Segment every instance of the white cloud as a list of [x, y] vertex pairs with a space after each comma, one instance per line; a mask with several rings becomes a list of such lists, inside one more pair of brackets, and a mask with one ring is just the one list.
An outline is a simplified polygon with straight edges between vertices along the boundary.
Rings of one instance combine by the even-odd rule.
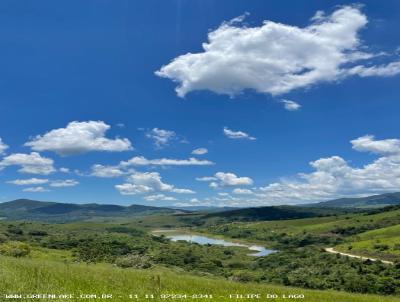
[[338, 8], [330, 15], [326, 15], [322, 12], [318, 11], [307, 27], [299, 27], [265, 20], [262, 25], [255, 27], [244, 26], [239, 23], [244, 17], [236, 18], [230, 22], [224, 22], [218, 29], [208, 32], [208, 41], [203, 44], [203, 52], [195, 53], [187, 53], [176, 58], [156, 72], [158, 76], [171, 79], [178, 84], [176, 91], [179, 97], [183, 97], [188, 93], [195, 90], [209, 90], [219, 94], [235, 95], [247, 89], [251, 89], [261, 93], [267, 93], [275, 95], [286, 93], [298, 88], [305, 88], [319, 83], [336, 81], [354, 75], [365, 76], [392, 76], [400, 73], [400, 62], [396, 61], [377, 66], [373, 65], [374, 58], [382, 54], [367, 53], [363, 51], [367, 48], [362, 42], [358, 35], [360, 30], [364, 28], [368, 21], [358, 6], [343, 6]]
[[137, 166], [148, 166], [152, 165], [159, 166], [195, 166], [214, 165], [214, 163], [210, 161], [206, 160], [200, 160], [195, 158], [183, 159], [170, 159], [166, 158], [156, 159], [146, 159], [145, 157], [141, 156], [137, 156], [130, 159], [131, 160], [121, 162], [120, 166], [130, 166], [128, 165]]
[[209, 187], [215, 189], [219, 187], [218, 183], [216, 182], [210, 182]]
[[177, 139], [177, 135], [174, 131], [156, 128], [152, 129], [146, 133], [146, 137], [152, 139], [155, 146], [160, 149], [170, 144], [170, 142]]
[[155, 192], [169, 192], [181, 194], [191, 194], [195, 193], [193, 190], [177, 188], [173, 185], [162, 182], [162, 178], [158, 172], [136, 172], [126, 178], [126, 183], [119, 185], [114, 186], [121, 194], [126, 195], [130, 195], [143, 194]]
[[289, 111], [296, 111], [300, 109], [301, 107], [301, 105], [293, 101], [284, 99], [280, 101], [282, 102], [280, 103], [283, 103], [285, 109]]
[[147, 201], [176, 201], [177, 199], [173, 197], [164, 195], [165, 194], [157, 194], [153, 195], [150, 195], [143, 198], [144, 199]]
[[79, 183], [78, 181], [71, 179], [68, 179], [64, 180], [55, 180], [51, 181], [50, 186], [53, 187], [70, 187], [78, 185]]
[[44, 187], [38, 186], [40, 187], [31, 187], [23, 189], [24, 192], [47, 192], [51, 190], [45, 189]]
[[31, 152], [30, 154], [15, 153], [4, 157], [2, 161], [0, 161], [0, 171], [6, 167], [11, 166], [19, 166], [21, 167], [18, 171], [22, 173], [39, 174], [47, 175], [52, 173], [56, 171], [56, 170], [53, 166], [54, 161], [50, 158], [42, 157], [39, 153], [35, 152]]
[[129, 195], [144, 194], [154, 192], [154, 189], [148, 186], [132, 184], [133, 183], [122, 183], [124, 184], [116, 185], [115, 188], [123, 195]]
[[188, 189], [184, 189], [176, 188], [174, 187], [171, 192], [181, 194], [195, 194], [196, 192], [192, 190]]
[[235, 188], [232, 192], [233, 194], [242, 195], [250, 195], [254, 193], [252, 190], [239, 188]]
[[[75, 186], [80, 183], [79, 182], [75, 180], [71, 179], [63, 180], [54, 180], [50, 181], [49, 179], [29, 178], [31, 179], [18, 179], [10, 181], [7, 181], [7, 183], [24, 186], [27, 185], [36, 185], [50, 183], [51, 188], [52, 187], [68, 187]], [[24, 191], [33, 192], [44, 192], [42, 187], [32, 187], [34, 188], [30, 188], [24, 189]]]
[[370, 135], [366, 135], [351, 141], [353, 148], [358, 151], [365, 151], [374, 153], [379, 154], [391, 154], [400, 153], [400, 140], [398, 139], [375, 140], [374, 136]]
[[261, 188], [262, 198], [258, 201], [261, 203], [273, 203], [277, 204], [310, 202], [326, 200], [341, 197], [361, 196], [389, 192], [400, 191], [400, 150], [397, 139], [376, 140], [371, 136], [365, 136], [351, 141], [355, 150], [362, 151], [367, 151], [376, 153], [381, 156], [370, 163], [360, 167], [351, 167], [348, 162], [339, 156], [335, 156], [319, 159], [310, 163], [314, 171], [310, 173], [299, 173], [297, 178], [293, 179], [284, 179], [279, 182], [273, 183]]
[[230, 194], [225, 192], [219, 192], [218, 195], [221, 196], [225, 196], [223, 197], [230, 196]]
[[64, 156], [84, 153], [92, 151], [98, 151], [119, 152], [133, 149], [131, 143], [128, 139], [123, 139], [119, 138], [111, 139], [105, 137], [106, 131], [110, 129], [110, 126], [101, 121], [95, 121], [79, 122], [75, 121], [69, 123], [66, 127], [52, 130], [42, 135], [37, 136], [25, 144], [36, 151], [53, 151], [60, 155]]
[[361, 77], [378, 76], [387, 77], [396, 75], [400, 73], [400, 62], [393, 62], [386, 65], [381, 65], [368, 67], [360, 65], [358, 66], [352, 67], [349, 71], [348, 69], [347, 74], [352, 75], [358, 75]]
[[251, 185], [253, 184], [253, 180], [251, 178], [247, 177], [239, 177], [233, 173], [216, 172], [215, 176], [219, 181], [219, 185], [222, 186], [232, 186], [247, 185]]
[[123, 170], [120, 166], [105, 166], [100, 164], [96, 164], [91, 167], [92, 171], [91, 176], [94, 176], [104, 178], [113, 178], [120, 177], [128, 173], [128, 172]]
[[251, 136], [248, 134], [242, 131], [235, 131], [230, 129], [226, 127], [224, 127], [223, 130], [224, 135], [231, 139], [243, 139], [252, 140], [256, 140], [256, 138]]
[[247, 177], [239, 177], [235, 174], [233, 173], [217, 172], [214, 176], [210, 177], [206, 177], [196, 178], [196, 180], [201, 181], [210, 181], [210, 182], [209, 186], [212, 188], [216, 188], [228, 186], [253, 185], [253, 181], [251, 178]]
[[125, 161], [121, 161], [118, 165], [112, 166], [97, 164], [93, 165], [91, 168], [92, 171], [90, 175], [93, 176], [105, 178], [113, 178], [120, 177], [124, 175], [134, 173], [134, 169], [129, 167], [144, 166], [200, 166], [213, 165], [216, 163], [206, 160], [200, 160], [195, 158], [183, 159], [171, 159], [167, 158], [153, 159], [148, 159], [142, 156], [137, 156]]
[[193, 198], [186, 202], [180, 202], [174, 203], [174, 206], [179, 207], [183, 207], [200, 206], [216, 206], [212, 204], [212, 203], [205, 200], [200, 200], [196, 198]]
[[208, 150], [205, 148], [196, 148], [198, 149], [194, 149], [191, 153], [195, 155], [203, 155], [208, 153]]
[[48, 183], [50, 181], [47, 179], [31, 178], [29, 179], [18, 179], [10, 181], [8, 181], [6, 182], [12, 184], [17, 185], [36, 185]]
[[10, 147], [4, 143], [0, 137], [0, 155], [2, 155], [6, 152], [4, 151]]
[[59, 170], [60, 172], [65, 173], [70, 173], [70, 169], [65, 167], [61, 167]]
[[198, 181], [207, 182], [217, 180], [217, 178], [215, 177], [199, 177], [195, 179]]

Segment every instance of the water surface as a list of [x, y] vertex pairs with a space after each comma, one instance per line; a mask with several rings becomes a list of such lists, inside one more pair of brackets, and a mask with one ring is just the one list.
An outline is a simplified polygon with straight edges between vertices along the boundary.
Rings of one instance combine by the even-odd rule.
[[251, 256], [255, 256], [259, 257], [268, 255], [277, 251], [271, 250], [261, 246], [255, 245], [247, 245], [239, 243], [232, 242], [221, 239], [217, 239], [199, 235], [183, 234], [177, 234], [175, 235], [167, 235], [166, 237], [174, 241], [184, 241], [196, 243], [203, 245], [209, 244], [214, 245], [218, 245], [230, 247], [245, 247], [252, 251], [255, 251], [255, 253], [248, 254]]

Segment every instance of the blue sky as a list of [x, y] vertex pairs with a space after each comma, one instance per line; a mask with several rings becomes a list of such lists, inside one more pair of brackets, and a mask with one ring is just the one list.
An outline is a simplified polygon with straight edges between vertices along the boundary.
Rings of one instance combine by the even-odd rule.
[[356, 196], [387, 192], [400, 191], [400, 130], [399, 126], [400, 32], [400, 6], [398, 1], [367, 1], [359, 3], [344, 1], [213, 1], [209, 0], [117, 1], [71, 1], [1, 1], [0, 7], [0, 202], [20, 198], [84, 203], [89, 202], [126, 204], [138, 203], [153, 205], [225, 205], [242, 206], [313, 202], [344, 196]]

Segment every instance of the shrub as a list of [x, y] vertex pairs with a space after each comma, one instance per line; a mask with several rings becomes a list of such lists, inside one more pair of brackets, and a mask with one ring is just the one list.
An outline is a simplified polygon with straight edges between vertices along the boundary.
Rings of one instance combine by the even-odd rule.
[[0, 234], [0, 244], [2, 243], [6, 243], [4, 242], [8, 241], [8, 239], [6, 235], [1, 233]]
[[23, 235], [23, 230], [20, 228], [16, 226], [10, 225], [9, 224], [7, 231], [9, 233], [15, 235]]
[[150, 260], [147, 256], [144, 256], [133, 254], [125, 256], [119, 257], [115, 260], [115, 264], [119, 267], [124, 268], [129, 268], [146, 269], [151, 267], [152, 266]]
[[234, 281], [243, 282], [248, 282], [253, 281], [256, 279], [254, 275], [247, 271], [236, 271], [238, 272], [234, 272], [230, 279]]
[[19, 258], [20, 257], [24, 257], [30, 254], [31, 248], [30, 250], [30, 246], [22, 242], [10, 241], [11, 242], [4, 243], [0, 245], [0, 254], [6, 256], [10, 256]]
[[373, 248], [381, 251], [384, 251], [389, 249], [389, 246], [386, 244], [374, 244]]
[[45, 231], [37, 230], [33, 230], [28, 233], [28, 234], [32, 236], [46, 236], [49, 234]]
[[145, 233], [141, 230], [136, 229], [127, 227], [119, 226], [117, 227], [113, 227], [105, 229], [110, 232], [119, 233], [123, 233], [128, 234], [134, 236], [143, 236]]

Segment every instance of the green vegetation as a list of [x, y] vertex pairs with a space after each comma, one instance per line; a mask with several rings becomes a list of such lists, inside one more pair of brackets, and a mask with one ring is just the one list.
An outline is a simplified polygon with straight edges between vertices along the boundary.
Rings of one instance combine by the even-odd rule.
[[371, 261], [363, 262], [358, 259], [345, 257], [322, 252], [312, 248], [299, 248], [288, 251], [272, 254], [267, 257], [262, 257], [256, 260], [252, 267], [256, 272], [259, 268], [263, 273], [260, 277], [267, 281], [292, 286], [317, 289], [331, 289], [342, 290], [350, 292], [367, 293], [376, 293], [384, 295], [399, 293], [400, 283], [400, 265], [393, 266]]
[[153, 265], [159, 265], [182, 269], [198, 273], [210, 273], [228, 278], [233, 274], [232, 263], [239, 263], [246, 266], [255, 258], [247, 256], [247, 248], [229, 248], [218, 246], [191, 244], [184, 242], [172, 242], [164, 237], [153, 236], [142, 230], [128, 225], [101, 223], [90, 223], [50, 224], [18, 222], [10, 223], [2, 222], [0, 226], [0, 234], [8, 240], [4, 245], [14, 241], [24, 242], [35, 249], [49, 249], [63, 251], [68, 251], [76, 262], [95, 263], [113, 263], [121, 267], [139, 267], [139, 260], [143, 261], [143, 268], [147, 268]]
[[[311, 245], [324, 246], [335, 245], [347, 242], [351, 243], [357, 238], [364, 238], [359, 235], [367, 231], [383, 229], [381, 232], [386, 233], [385, 228], [400, 224], [400, 209], [396, 206], [383, 209], [375, 210], [371, 212], [357, 213], [324, 217], [278, 221], [270, 221], [250, 223], [232, 223], [209, 226], [203, 230], [210, 233], [226, 236], [231, 238], [252, 240], [265, 243], [272, 247], [282, 249], [301, 247]], [[394, 230], [392, 238], [397, 234]], [[370, 235], [365, 233], [367, 237]]]
[[0, 255], [16, 257], [18, 258], [20, 257], [24, 257], [30, 254], [30, 246], [24, 243], [20, 242], [11, 241], [4, 243], [0, 244]]
[[400, 260], [400, 211], [398, 206], [361, 213], [314, 218], [248, 223], [240, 222], [209, 226], [203, 229], [203, 231], [225, 237], [262, 243], [272, 248], [279, 249], [281, 252], [258, 259], [251, 268], [255, 271], [260, 268], [266, 273], [257, 277], [270, 282], [277, 282], [284, 285], [299, 286], [309, 288], [330, 288], [358, 292], [371, 292], [383, 294], [394, 294], [400, 286], [400, 263], [393, 266], [383, 264], [379, 262], [363, 262], [358, 259], [329, 254], [323, 251], [323, 247], [334, 246], [343, 252], [396, 262]]
[[398, 261], [400, 258], [400, 225], [395, 225], [393, 226], [387, 227], [365, 232], [351, 237], [347, 243], [337, 246], [336, 249], [345, 252], [350, 252], [367, 257], [377, 258], [389, 261]]
[[[268, 294], [276, 294], [279, 298], [272, 301], [288, 301], [281, 296], [291, 294], [304, 295], [305, 299], [300, 299], [309, 302], [393, 302], [398, 301], [398, 297], [350, 294], [344, 292], [326, 291], [315, 291], [278, 286], [250, 283], [242, 283], [224, 280], [210, 276], [204, 277], [198, 277], [179, 272], [158, 268], [147, 270], [121, 269], [105, 264], [88, 265], [84, 264], [68, 264], [56, 261], [29, 259], [18, 259], [0, 256], [0, 293], [20, 293], [24, 294], [33, 293], [75, 294], [75, 298], [67, 301], [84, 301], [89, 299], [80, 299], [81, 294], [113, 294], [117, 299], [111, 301], [127, 302], [132, 300], [129, 295], [138, 295], [143, 301], [146, 294], [153, 294], [155, 298], [151, 301], [169, 301], [173, 299], [159, 299], [162, 294], [212, 295], [215, 299], [211, 301], [238, 301], [230, 298], [228, 294], [239, 294], [258, 293], [264, 296]], [[38, 301], [38, 299], [27, 299], [23, 301]], [[58, 302], [65, 301], [64, 299], [53, 299]], [[212, 299], [195, 299], [203, 301]]]
[[[288, 286], [301, 288], [313, 298], [316, 292], [322, 300], [322, 293], [308, 290], [321, 290], [325, 291], [324, 302], [339, 294], [331, 290], [354, 293], [339, 301], [363, 301], [364, 297], [355, 294], [378, 294], [382, 296], [400, 295], [400, 207], [394, 206], [387, 208], [370, 210], [366, 212], [347, 212], [325, 209], [318, 211], [301, 208], [293, 212], [292, 207], [263, 207], [258, 215], [255, 209], [245, 209], [216, 213], [176, 213], [142, 216], [131, 219], [127, 217], [114, 217], [67, 223], [50, 223], [0, 220], [0, 256], [4, 263], [0, 276], [3, 277], [6, 269], [14, 274], [14, 282], [20, 286], [17, 292], [41, 289], [42, 283], [25, 287], [23, 274], [19, 278], [16, 270], [25, 265], [27, 275], [31, 266], [36, 268], [43, 264], [43, 269], [36, 278], [42, 280], [48, 275], [54, 275], [57, 269], [72, 275], [72, 282], [78, 282], [85, 275], [84, 268], [98, 272], [99, 277], [107, 273], [114, 278], [134, 278], [147, 276], [143, 286], [134, 290], [142, 294], [154, 292], [154, 285], [161, 293], [161, 285], [170, 282], [165, 280], [166, 274], [171, 278], [178, 274], [181, 280], [196, 280], [202, 284], [219, 283], [223, 286], [246, 290], [279, 291], [293, 291]], [[172, 242], [164, 236], [153, 236], [150, 230], [180, 228], [185, 232], [201, 232], [219, 237], [227, 237], [247, 244], [256, 243], [280, 251], [263, 257], [252, 257], [246, 247], [228, 247], [213, 245], [202, 245], [180, 241]], [[98, 287], [84, 282], [82, 286], [68, 283], [64, 289], [77, 293], [99, 291], [107, 291], [108, 284], [98, 279], [92, 280]], [[393, 261], [395, 265], [388, 265], [378, 261], [367, 261], [324, 252], [327, 246], [348, 253]], [[194, 284], [182, 281], [183, 286], [174, 284], [162, 288], [166, 290], [179, 289], [185, 293], [202, 289]], [[118, 293], [127, 294], [125, 290], [116, 285], [108, 288]], [[202, 293], [220, 293], [223, 288], [213, 287], [215, 291], [202, 291]], [[48, 286], [59, 286], [59, 278]], [[299, 216], [304, 218], [284, 220], [288, 217], [294, 218]], [[270, 221], [261, 221], [267, 216]], [[136, 279], [129, 282], [136, 284]]]

